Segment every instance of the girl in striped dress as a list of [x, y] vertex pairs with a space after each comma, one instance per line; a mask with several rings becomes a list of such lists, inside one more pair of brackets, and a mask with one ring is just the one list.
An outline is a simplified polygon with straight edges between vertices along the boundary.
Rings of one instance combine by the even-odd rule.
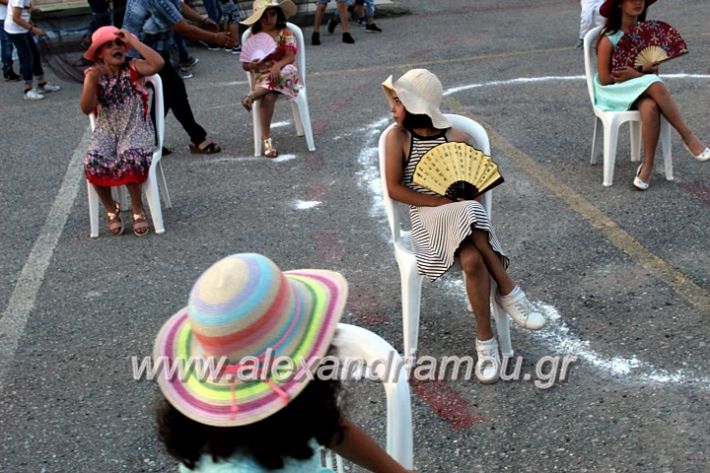
[[386, 173], [388, 192], [391, 198], [410, 206], [411, 234], [419, 272], [433, 281], [444, 274], [454, 263], [457, 257], [466, 276], [466, 291], [475, 315], [477, 324], [476, 348], [478, 355], [476, 374], [482, 383], [492, 383], [497, 381], [500, 369], [500, 358], [497, 341], [492, 332], [490, 321], [490, 277], [496, 282], [498, 290], [496, 297], [497, 303], [522, 327], [532, 330], [543, 328], [545, 317], [533, 308], [523, 292], [506, 272], [508, 261], [496, 236], [484, 207], [476, 200], [453, 202], [413, 183], [412, 178], [416, 165], [426, 152], [438, 145], [450, 141], [468, 143], [468, 138], [462, 131], [454, 129], [439, 109], [442, 96], [442, 85], [435, 75], [424, 69], [412, 69], [394, 83], [391, 76], [382, 84], [396, 124], [386, 138]]

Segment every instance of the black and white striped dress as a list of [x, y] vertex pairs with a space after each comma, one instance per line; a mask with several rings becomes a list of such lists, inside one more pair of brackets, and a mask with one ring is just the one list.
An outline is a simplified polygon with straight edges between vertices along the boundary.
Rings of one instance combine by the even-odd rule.
[[[508, 261], [496, 236], [484, 207], [479, 202], [470, 200], [434, 207], [421, 207], [410, 205], [411, 234], [419, 272], [432, 280], [439, 278], [454, 264], [456, 253], [460, 245], [472, 232], [472, 226], [489, 234], [489, 241], [493, 250], [502, 256], [506, 265]], [[445, 129], [440, 134], [428, 137], [419, 136], [411, 132], [410, 154], [403, 170], [403, 184], [418, 192], [430, 195], [438, 195], [411, 182], [417, 164], [425, 153], [436, 146], [447, 142]]]

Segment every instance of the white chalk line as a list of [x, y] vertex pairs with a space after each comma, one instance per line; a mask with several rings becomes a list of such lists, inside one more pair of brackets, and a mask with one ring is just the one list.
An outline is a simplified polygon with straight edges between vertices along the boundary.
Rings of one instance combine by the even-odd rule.
[[296, 199], [290, 203], [291, 207], [297, 210], [306, 210], [315, 208], [321, 205], [323, 203], [319, 201], [305, 201]]
[[[543, 302], [537, 301], [533, 303], [545, 314], [549, 321], [548, 325], [541, 331], [534, 334], [546, 343], [550, 349], [558, 353], [574, 355], [585, 360], [592, 366], [614, 377], [623, 377], [624, 381], [639, 384], [662, 384], [691, 385], [710, 390], [710, 378], [683, 369], [672, 371], [657, 368], [649, 363], [641, 362], [635, 355], [630, 358], [616, 357], [606, 357], [590, 348], [591, 342], [577, 338], [561, 318], [556, 308]], [[391, 122], [391, 117], [383, 117], [356, 131], [366, 135], [364, 146], [358, 157], [361, 169], [356, 173], [358, 185], [370, 194], [372, 205], [370, 213], [372, 217], [386, 219], [379, 169], [378, 137], [387, 124]], [[450, 95], [461, 91], [484, 87], [541, 82], [557, 80], [585, 80], [585, 76], [546, 76], [542, 77], [531, 77], [481, 83], [449, 88], [443, 94]], [[710, 75], [692, 74], [667, 74], [663, 78], [682, 78], [703, 79], [710, 78]], [[465, 299], [463, 282], [459, 281], [461, 293]], [[387, 240], [391, 242], [387, 231]]]
[[[491, 81], [450, 88], [443, 92], [445, 96], [451, 95], [463, 91], [477, 88], [510, 85], [535, 83], [553, 81], [567, 81], [586, 80], [585, 75], [576, 75], [572, 76], [555, 76], [527, 77], [517, 78], [505, 80]], [[710, 75], [700, 74], [689, 74], [681, 73], [679, 74], [664, 74], [660, 75], [661, 78], [676, 79], [710, 79]]]
[[283, 154], [275, 158], [269, 158], [262, 156], [259, 157], [255, 156], [232, 156], [228, 155], [217, 158], [210, 158], [203, 160], [194, 160], [189, 163], [192, 165], [216, 164], [218, 163], [243, 162], [257, 161], [260, 162], [274, 162], [279, 163], [293, 160], [297, 158], [297, 154]]
[[38, 293], [45, 277], [47, 269], [81, 185], [85, 183], [83, 176], [83, 158], [91, 133], [88, 127], [81, 139], [80, 143], [74, 150], [58, 192], [55, 197], [45, 222], [20, 273], [6, 308], [0, 319], [0, 386], [10, 365], [14, 358], [19, 339], [23, 335], [29, 315], [34, 307]]

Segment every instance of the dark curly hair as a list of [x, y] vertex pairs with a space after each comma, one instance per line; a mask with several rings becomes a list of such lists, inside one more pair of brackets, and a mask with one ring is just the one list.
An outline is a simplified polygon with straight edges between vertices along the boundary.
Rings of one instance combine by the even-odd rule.
[[339, 396], [341, 388], [341, 380], [322, 380], [317, 377], [308, 383], [304, 390], [285, 407], [269, 417], [253, 424], [235, 427], [214, 427], [199, 423], [185, 416], [163, 398], [160, 402], [157, 411], [158, 436], [169, 454], [193, 470], [202, 454], [210, 454], [214, 461], [231, 458], [237, 451], [251, 457], [266, 469], [276, 470], [284, 467], [284, 459], [288, 457], [303, 460], [311, 458], [315, 453], [308, 443], [315, 438], [318, 443], [325, 446], [340, 444], [343, 436]]
[[406, 110], [406, 114], [403, 123], [404, 128], [410, 131], [416, 128], [435, 128], [431, 119], [428, 115], [424, 114], [413, 114]]
[[[272, 9], [277, 12], [277, 22], [276, 29], [282, 29], [286, 28], [286, 19], [285, 15], [280, 7], [269, 7], [264, 11], [264, 15], [268, 11]], [[262, 31], [261, 18], [255, 23], [251, 26], [252, 34], [258, 33]]]

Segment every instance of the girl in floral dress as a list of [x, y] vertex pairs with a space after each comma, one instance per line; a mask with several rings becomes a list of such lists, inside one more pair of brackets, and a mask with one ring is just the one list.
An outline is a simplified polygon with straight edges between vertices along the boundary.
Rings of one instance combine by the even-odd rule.
[[[84, 159], [84, 167], [86, 178], [94, 187], [106, 211], [109, 231], [114, 235], [122, 235], [124, 227], [120, 215], [120, 204], [113, 200], [110, 187], [126, 185], [131, 198], [134, 235], [141, 236], [147, 234], [149, 228], [142, 202], [142, 184], [148, 177], [155, 140], [154, 130], [150, 116], [148, 102], [148, 93], [145, 88], [144, 77], [155, 74], [163, 67], [164, 62], [161, 56], [126, 30], [120, 30], [112, 26], [104, 26], [93, 32], [91, 45], [84, 56], [87, 60], [94, 61], [94, 65], [86, 70], [80, 105], [83, 112], [87, 114], [94, 113], [96, 118], [94, 131], [91, 138], [88, 152]], [[126, 53], [134, 47], [144, 59], [131, 59], [126, 62]]]
[[253, 14], [241, 23], [251, 27], [252, 34], [263, 32], [272, 36], [278, 45], [276, 51], [263, 60], [243, 64], [244, 69], [255, 73], [254, 80], [254, 90], [242, 98], [241, 104], [250, 112], [254, 101], [259, 100], [260, 124], [262, 133], [264, 156], [271, 158], [278, 157], [278, 152], [273, 145], [270, 135], [270, 126], [276, 100], [280, 93], [293, 100], [298, 94], [301, 86], [298, 70], [293, 63], [297, 52], [297, 46], [296, 39], [286, 25], [286, 19], [296, 13], [297, 9], [294, 3], [290, 0], [255, 0], [253, 8]]

